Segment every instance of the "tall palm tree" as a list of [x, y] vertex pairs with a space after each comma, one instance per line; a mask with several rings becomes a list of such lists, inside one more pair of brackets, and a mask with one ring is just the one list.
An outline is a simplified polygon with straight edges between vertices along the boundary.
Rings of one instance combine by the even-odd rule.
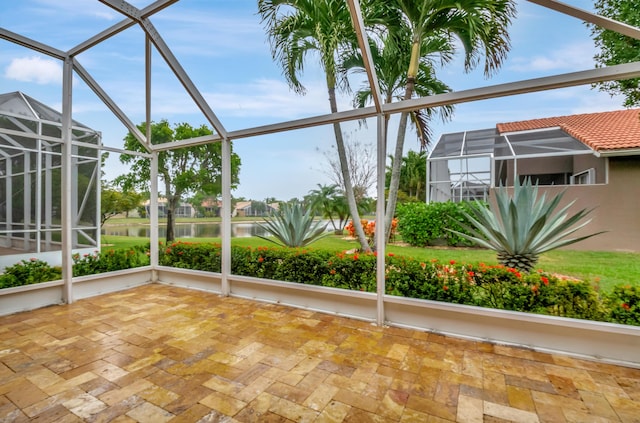
[[[420, 64], [425, 52], [423, 48], [425, 38], [445, 38], [449, 42], [448, 51], [454, 51], [457, 45], [461, 45], [464, 52], [464, 65], [466, 72], [474, 69], [484, 57], [484, 74], [489, 76], [499, 69], [510, 48], [510, 40], [506, 29], [515, 15], [515, 0], [377, 0], [384, 3], [386, 7], [394, 7], [401, 12], [404, 24], [410, 31], [411, 55], [406, 77], [403, 100], [411, 99], [417, 91], [420, 75]], [[391, 176], [385, 220], [386, 233], [389, 234], [392, 220], [395, 210], [402, 160], [395, 160]], [[409, 113], [401, 113], [396, 143], [395, 155], [402, 154]]]
[[[336, 88], [347, 88], [346, 80], [339, 80], [338, 63], [340, 52], [348, 45], [356, 42], [349, 10], [344, 0], [258, 0], [259, 13], [268, 33], [273, 57], [280, 62], [284, 75], [290, 86], [295, 92], [303, 94], [305, 90], [297, 75], [303, 71], [306, 57], [310, 53], [316, 53], [325, 74], [331, 113], [337, 113]], [[340, 124], [336, 122], [333, 126], [345, 189], [351, 215], [355, 225], [358, 239], [364, 251], [372, 251], [360, 223], [360, 219], [349, 172], [344, 140]]]
[[426, 198], [425, 194], [426, 176], [426, 152], [421, 152], [409, 151], [407, 155], [402, 158], [403, 162], [401, 172], [402, 176], [401, 181], [401, 186], [410, 198], [415, 198], [415, 200], [420, 200], [424, 201]]
[[[370, 39], [370, 49], [384, 103], [403, 99], [407, 80], [407, 69], [412, 58], [412, 43], [411, 30], [402, 20], [398, 20], [395, 27], [391, 25], [388, 31], [375, 39]], [[439, 64], [448, 63], [453, 57], [453, 46], [449, 38], [438, 34], [421, 39], [421, 54], [413, 89], [418, 96], [428, 96], [451, 91], [450, 87], [436, 78], [434, 69]], [[414, 124], [423, 151], [431, 141], [432, 136], [429, 124], [434, 115], [439, 114], [443, 121], [449, 120], [453, 112], [453, 106], [445, 106], [435, 109], [414, 110], [404, 116], [405, 124], [408, 115]], [[357, 49], [344, 56], [342, 63], [342, 72], [365, 72], [362, 56]], [[372, 92], [370, 86], [366, 85], [356, 92], [354, 99], [354, 107], [363, 107], [372, 100]], [[402, 163], [404, 143], [396, 144], [395, 152], [391, 157], [392, 169], [398, 171], [401, 166], [394, 166], [393, 163]], [[387, 215], [393, 216], [399, 187], [400, 182], [387, 203]], [[387, 240], [390, 235], [390, 219], [388, 228], [386, 228]], [[388, 115], [384, 124], [388, 126]], [[393, 212], [388, 212], [391, 207]]]

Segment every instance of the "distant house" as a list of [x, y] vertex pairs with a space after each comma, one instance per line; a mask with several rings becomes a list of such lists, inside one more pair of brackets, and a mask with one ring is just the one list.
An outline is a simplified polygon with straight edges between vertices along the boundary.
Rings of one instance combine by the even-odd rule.
[[[187, 218], [197, 217], [197, 210], [190, 204], [182, 201], [175, 211], [175, 217], [189, 217]], [[161, 218], [167, 216], [167, 198], [158, 198], [158, 216]], [[143, 203], [143, 205], [148, 217], [150, 214], [150, 200], [148, 200]]]
[[479, 199], [489, 200], [493, 189], [500, 186], [512, 186], [515, 179], [529, 177], [551, 194], [565, 190], [564, 202], [576, 200], [573, 209], [593, 208], [592, 221], [581, 233], [604, 231], [608, 232], [570, 246], [575, 249], [640, 251], [640, 108], [616, 111], [573, 115], [497, 124], [495, 128], [443, 134], [427, 159], [427, 201], [459, 201]]
[[278, 210], [279, 204], [277, 203], [267, 203], [259, 201], [241, 201], [236, 203], [235, 207], [232, 214], [233, 217], [249, 217], [253, 216], [258, 217], [263, 217], [268, 216], [274, 212]]

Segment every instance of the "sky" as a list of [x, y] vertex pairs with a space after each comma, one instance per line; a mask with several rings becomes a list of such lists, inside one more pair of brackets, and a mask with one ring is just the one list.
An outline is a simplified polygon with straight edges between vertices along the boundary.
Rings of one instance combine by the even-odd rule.
[[[263, 27], [257, 14], [257, 0], [182, 0], [151, 17], [151, 21], [227, 131], [235, 130], [329, 113], [329, 104], [324, 76], [313, 56], [307, 60], [301, 79], [307, 95], [299, 95], [290, 90], [277, 64], [273, 61]], [[582, 21], [522, 0], [518, 0], [517, 15], [509, 30], [512, 47], [499, 72], [488, 79], [484, 77], [481, 67], [465, 74], [459, 57], [437, 72], [438, 77], [456, 91], [595, 68], [593, 56], [597, 53], [588, 28]], [[282, 201], [303, 196], [320, 185], [331, 183], [326, 155], [335, 143], [331, 126], [313, 128], [233, 141], [233, 151], [241, 157], [240, 183], [231, 195], [257, 200], [273, 197]], [[434, 142], [444, 133], [495, 127], [496, 123], [621, 109], [623, 100], [587, 86], [583, 86], [456, 105], [452, 121], [433, 121]], [[0, 0], [0, 27], [64, 51], [122, 20], [121, 15], [96, 0]], [[137, 25], [78, 55], [77, 59], [135, 124], [144, 121], [144, 33]], [[61, 61], [0, 39], [0, 93], [19, 91], [61, 111], [62, 69]], [[152, 120], [166, 119], [173, 124], [185, 122], [195, 126], [210, 125], [159, 55], [154, 51], [152, 62]], [[78, 77], [74, 77], [72, 118], [102, 133], [103, 145], [122, 149], [127, 129]], [[343, 123], [343, 130], [349, 139], [365, 144], [375, 143], [375, 125], [373, 121], [363, 125], [358, 122]], [[118, 155], [112, 152], [104, 172], [106, 179], [111, 180], [129, 169], [118, 160]], [[344, 93], [338, 97], [338, 110], [350, 110], [352, 94]], [[565, 0], [566, 4], [592, 11], [592, 0]], [[418, 148], [415, 133], [408, 133], [405, 150]], [[135, 7], [144, 8], [152, 0], [129, 0]], [[353, 91], [361, 87], [361, 82], [355, 76], [351, 79]], [[390, 123], [390, 139], [395, 139], [395, 116]]]

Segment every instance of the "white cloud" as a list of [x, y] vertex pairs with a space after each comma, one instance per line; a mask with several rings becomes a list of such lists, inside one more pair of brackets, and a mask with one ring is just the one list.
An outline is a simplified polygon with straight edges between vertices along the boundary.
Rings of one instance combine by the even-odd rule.
[[594, 64], [593, 56], [595, 52], [592, 41], [571, 43], [555, 50], [551, 50], [547, 55], [535, 55], [531, 57], [517, 57], [513, 59], [513, 63], [509, 67], [510, 70], [520, 72], [550, 71], [569, 70], [579, 70], [593, 68]]
[[51, 59], [47, 59], [37, 56], [14, 58], [6, 68], [4, 75], [6, 78], [24, 82], [34, 82], [38, 84], [61, 84], [62, 80], [62, 66], [58, 61]]
[[[307, 116], [326, 114], [330, 113], [329, 106], [327, 88], [321, 80], [304, 84], [307, 89], [306, 95], [302, 96], [294, 93], [285, 82], [271, 79], [259, 79], [246, 84], [239, 84], [225, 85], [220, 91], [207, 93], [205, 96], [213, 109], [230, 116], [239, 117], [254, 117], [259, 116], [286, 119], [294, 119]], [[348, 110], [352, 107], [349, 99], [340, 97], [338, 101], [338, 110]]]

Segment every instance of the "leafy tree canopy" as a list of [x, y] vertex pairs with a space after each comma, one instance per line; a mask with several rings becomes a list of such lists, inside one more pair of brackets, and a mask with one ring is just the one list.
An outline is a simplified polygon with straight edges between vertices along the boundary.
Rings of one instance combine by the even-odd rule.
[[143, 198], [142, 194], [131, 191], [124, 191], [107, 186], [103, 186], [101, 190], [101, 227], [110, 218], [122, 213], [126, 213], [135, 208], [142, 202]]
[[[634, 39], [610, 30], [606, 30], [594, 25], [590, 25], [596, 47], [601, 51], [594, 56], [598, 67], [603, 67], [640, 61], [640, 40]], [[640, 28], [640, 11], [637, 0], [596, 0], [594, 5], [597, 14]], [[640, 78], [625, 80], [615, 81], [607, 81], [596, 84], [600, 90], [615, 95], [621, 94], [625, 96], [624, 107], [640, 106]]]
[[[188, 194], [201, 193], [215, 197], [221, 193], [222, 183], [222, 144], [217, 142], [158, 152], [158, 173], [164, 185], [164, 196], [168, 203], [167, 241], [173, 240], [173, 221], [172, 217], [181, 200]], [[211, 130], [205, 125], [194, 127], [186, 123], [181, 123], [172, 127], [167, 120], [151, 123], [151, 143], [156, 145], [213, 134]], [[126, 189], [134, 187], [142, 191], [148, 191], [151, 178], [150, 158], [127, 154], [121, 154], [120, 161], [130, 166], [130, 172], [116, 179]], [[232, 188], [236, 187], [239, 181], [240, 157], [232, 152], [231, 159], [231, 172]], [[128, 133], [124, 140], [126, 150], [144, 152], [144, 148], [132, 134]], [[146, 125], [143, 123], [138, 126], [142, 133], [146, 133]]]

